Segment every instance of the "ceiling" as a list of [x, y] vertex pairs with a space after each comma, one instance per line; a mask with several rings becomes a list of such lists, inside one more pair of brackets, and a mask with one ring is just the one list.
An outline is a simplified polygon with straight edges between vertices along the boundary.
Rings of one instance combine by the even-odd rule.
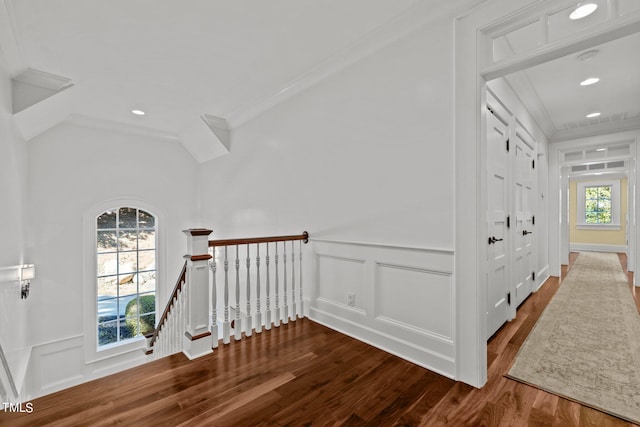
[[[180, 1], [136, 0], [0, 0], [0, 15], [7, 14], [4, 22], [0, 16], [0, 46], [13, 60], [11, 66], [14, 74], [26, 68], [44, 71], [74, 85], [69, 110], [74, 116], [145, 129], [181, 140], [197, 160], [204, 161], [222, 154], [230, 148], [225, 138], [229, 130], [249, 120], [276, 103], [380, 47], [389, 43], [435, 16], [431, 0], [282, 0], [184, 0]], [[558, 139], [596, 130], [603, 122], [640, 121], [640, 36], [636, 35], [598, 47], [599, 55], [588, 61], [578, 61], [574, 55], [537, 66], [507, 77], [549, 138]], [[484, 0], [455, 0], [439, 4], [438, 9], [459, 10], [480, 3]], [[508, 37], [511, 48], [516, 52], [535, 42], [525, 33]], [[580, 80], [595, 74], [602, 79], [598, 84], [585, 88], [579, 86]], [[591, 107], [603, 111], [600, 119], [586, 120], [584, 116]], [[132, 109], [145, 110], [145, 116], [133, 116]]]
[[[505, 77], [551, 141], [558, 141], [607, 133], [618, 130], [640, 129], [640, 32], [589, 49], [532, 67]], [[592, 26], [605, 21], [607, 9], [605, 0], [593, 0], [601, 6], [590, 16], [582, 20], [572, 21], [567, 18], [572, 8], [563, 10], [550, 18], [549, 36], [559, 38], [588, 29]], [[527, 52], [541, 45], [539, 27], [532, 25], [505, 36], [510, 54]], [[581, 81], [595, 76], [600, 79], [597, 83], [587, 86], [580, 86]], [[593, 112], [601, 112], [599, 117], [587, 119], [586, 115]]]
[[[74, 84], [72, 114], [146, 128], [185, 140], [202, 138], [207, 129], [202, 119], [205, 115], [210, 118], [209, 127], [233, 128], [254, 117], [284, 94], [316, 81], [332, 68], [338, 68], [373, 43], [385, 44], [416, 26], [418, 16], [429, 17], [424, 11], [430, 0], [270, 0], [184, 0], [180, 1], [136, 0], [0, 0], [0, 9], [4, 6], [13, 31], [3, 34], [15, 38], [15, 60], [21, 63], [12, 70], [30, 68], [66, 78]], [[198, 157], [211, 157], [218, 154], [199, 149], [197, 141], [190, 145], [187, 140], [187, 148]], [[456, 0], [442, 9], [475, 3], [479, 0]], [[146, 111], [144, 116], [132, 116], [132, 108]]]

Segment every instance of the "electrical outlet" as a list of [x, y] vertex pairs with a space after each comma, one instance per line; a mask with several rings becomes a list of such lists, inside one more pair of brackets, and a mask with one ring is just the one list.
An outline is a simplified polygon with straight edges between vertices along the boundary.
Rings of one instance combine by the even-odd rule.
[[355, 294], [353, 293], [348, 293], [347, 296], [347, 304], [350, 306], [354, 307], [355, 305]]

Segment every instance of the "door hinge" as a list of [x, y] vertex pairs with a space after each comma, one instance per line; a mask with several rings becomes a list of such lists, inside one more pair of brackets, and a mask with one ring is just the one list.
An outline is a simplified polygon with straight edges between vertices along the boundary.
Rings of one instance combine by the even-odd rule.
[[487, 104], [487, 108], [490, 113], [495, 115], [495, 114], [492, 108], [488, 105]]
[[532, 281], [536, 282], [535, 281], [535, 271], [533, 271], [532, 274]]
[[507, 227], [509, 230], [510, 226], [510, 215], [507, 215], [506, 222]]
[[536, 215], [532, 216], [532, 224], [535, 225], [535, 216]]
[[508, 138], [506, 141], [506, 151], [509, 152], [509, 142], [510, 142]]
[[532, 160], [532, 168], [535, 169], [535, 160], [536, 159]]
[[511, 305], [511, 292], [508, 292], [507, 295], [507, 301], [508, 305]]

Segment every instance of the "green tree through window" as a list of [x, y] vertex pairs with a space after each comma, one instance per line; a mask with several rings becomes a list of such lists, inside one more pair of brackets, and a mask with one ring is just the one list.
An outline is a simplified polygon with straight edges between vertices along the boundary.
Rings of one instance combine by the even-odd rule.
[[156, 220], [155, 216], [143, 210], [131, 207], [120, 207], [103, 212], [96, 220], [97, 301], [97, 324], [98, 346], [113, 344], [152, 332], [155, 325], [156, 261]]
[[611, 186], [591, 186], [589, 187], [585, 187], [585, 222], [588, 224], [610, 224], [612, 220], [611, 210], [612, 204], [612, 200], [611, 198], [612, 190]]

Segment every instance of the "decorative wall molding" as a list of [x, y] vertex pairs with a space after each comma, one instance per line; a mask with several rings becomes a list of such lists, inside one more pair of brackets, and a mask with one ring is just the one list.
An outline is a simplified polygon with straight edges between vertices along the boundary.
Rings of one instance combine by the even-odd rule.
[[127, 369], [132, 368], [146, 362], [147, 358], [141, 350], [127, 353], [86, 363], [84, 356], [84, 335], [78, 335], [37, 345], [32, 348], [25, 386], [26, 390], [25, 399], [33, 399], [86, 382]]
[[309, 242], [330, 243], [357, 246], [362, 246], [376, 248], [382, 248], [395, 249], [419, 251], [425, 252], [446, 254], [453, 255], [455, 250], [447, 248], [439, 248], [416, 246], [410, 246], [395, 244], [369, 242], [353, 241], [334, 239], [326, 238], [310, 237]]
[[392, 245], [366, 244], [355, 242], [340, 242], [312, 239], [310, 257], [313, 261], [310, 294], [310, 319], [451, 378], [455, 378], [455, 308], [453, 270], [453, 253], [437, 249], [411, 248]]

